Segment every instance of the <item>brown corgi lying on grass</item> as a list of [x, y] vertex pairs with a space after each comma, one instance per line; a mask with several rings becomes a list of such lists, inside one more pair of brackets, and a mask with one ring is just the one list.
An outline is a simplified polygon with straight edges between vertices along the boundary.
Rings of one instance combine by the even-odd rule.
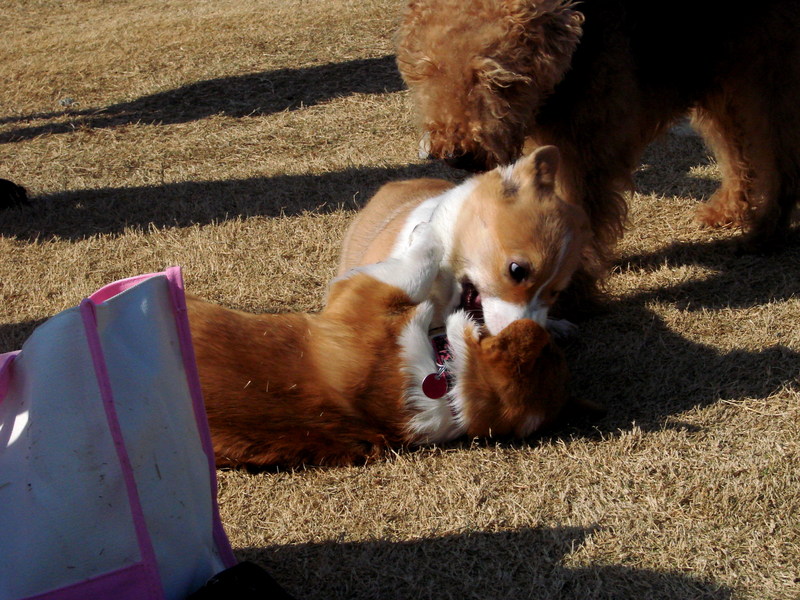
[[339, 465], [363, 462], [376, 457], [388, 449], [449, 441], [463, 435], [525, 437], [555, 420], [568, 402], [566, 363], [545, 329], [531, 319], [518, 319], [493, 335], [461, 309], [446, 317], [445, 326], [449, 347], [433, 344], [428, 334], [437, 308], [429, 298], [445, 251], [434, 228], [426, 223], [415, 228], [405, 251], [383, 261], [352, 270], [332, 283], [327, 304], [319, 314], [251, 314], [227, 309], [190, 296], [188, 302], [189, 318], [217, 464], [221, 466], [260, 466]]

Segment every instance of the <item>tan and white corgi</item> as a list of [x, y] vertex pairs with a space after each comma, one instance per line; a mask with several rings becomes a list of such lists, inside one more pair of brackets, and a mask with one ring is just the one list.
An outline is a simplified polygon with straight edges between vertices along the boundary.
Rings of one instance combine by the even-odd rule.
[[475, 176], [456, 186], [444, 180], [420, 179], [388, 183], [381, 187], [357, 216], [345, 235], [339, 269], [341, 275], [354, 267], [401, 255], [406, 251], [410, 234], [419, 223], [429, 222], [443, 242], [444, 252], [441, 270], [431, 296], [435, 306], [434, 326], [439, 325], [458, 304], [480, 314], [489, 332], [495, 335], [514, 320], [529, 318], [557, 333], [564, 333], [572, 327], [565, 321], [548, 320], [548, 313], [560, 292], [565, 289], [579, 264], [589, 235], [588, 219], [582, 208], [557, 194], [555, 183], [560, 161], [559, 150], [547, 145], [510, 165]]
[[428, 299], [445, 251], [432, 228], [424, 224], [409, 234], [410, 244], [395, 257], [354, 270], [333, 282], [326, 307], [318, 314], [257, 315], [226, 309], [191, 296], [187, 298], [190, 324], [217, 464], [221, 466], [248, 466], [320, 464], [337, 465], [364, 462], [390, 448], [449, 441], [463, 435], [524, 437], [556, 419], [567, 401], [565, 359], [550, 342], [549, 334], [532, 320], [517, 320], [496, 336], [485, 335], [463, 310], [448, 316], [445, 329], [450, 343], [449, 357], [441, 358], [433, 348], [428, 334], [434, 314], [433, 302]]

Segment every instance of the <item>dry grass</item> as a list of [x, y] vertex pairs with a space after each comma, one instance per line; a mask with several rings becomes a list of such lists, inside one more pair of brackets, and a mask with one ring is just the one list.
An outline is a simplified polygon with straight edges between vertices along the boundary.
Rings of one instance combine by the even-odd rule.
[[[674, 136], [652, 148], [641, 171], [628, 232], [609, 286], [608, 311], [582, 324], [580, 338], [568, 347], [576, 391], [608, 405], [609, 415], [595, 425], [512, 446], [478, 441], [400, 454], [367, 467], [283, 473], [220, 472], [222, 514], [238, 555], [262, 562], [297, 598], [795, 598], [800, 596], [800, 252], [797, 244], [774, 257], [736, 256], [730, 243], [735, 234], [698, 231], [691, 221], [692, 209], [713, 190], [717, 172], [697, 139]], [[415, 135], [409, 100], [393, 67], [391, 38], [402, 0], [333, 1], [175, 0], [83, 1], [18, 0], [4, 3], [0, 40], [0, 175], [29, 187], [34, 207], [0, 213], [0, 352], [18, 347], [36, 323], [113, 279], [181, 263], [191, 291], [233, 306], [254, 310], [318, 310], [336, 261], [339, 239], [358, 205], [384, 180], [427, 175], [459, 176], [414, 159]]]

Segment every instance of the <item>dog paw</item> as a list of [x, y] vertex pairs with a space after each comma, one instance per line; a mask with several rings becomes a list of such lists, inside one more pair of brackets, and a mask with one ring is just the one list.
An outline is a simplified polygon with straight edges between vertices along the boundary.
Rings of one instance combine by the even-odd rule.
[[436, 233], [428, 223], [421, 223], [412, 232], [407, 250], [381, 262], [356, 268], [353, 272], [361, 272], [391, 286], [396, 287], [405, 292], [414, 303], [418, 304], [427, 298], [439, 272], [439, 268], [444, 252], [443, 247]]
[[411, 232], [409, 243], [409, 254], [412, 260], [420, 262], [424, 264], [430, 264], [438, 266], [444, 254], [444, 248], [437, 234], [431, 224], [427, 222], [421, 222]]
[[720, 191], [715, 194], [704, 204], [698, 207], [695, 213], [695, 219], [702, 227], [715, 228], [739, 228], [745, 225], [749, 209], [749, 205], [739, 194], [727, 193]]

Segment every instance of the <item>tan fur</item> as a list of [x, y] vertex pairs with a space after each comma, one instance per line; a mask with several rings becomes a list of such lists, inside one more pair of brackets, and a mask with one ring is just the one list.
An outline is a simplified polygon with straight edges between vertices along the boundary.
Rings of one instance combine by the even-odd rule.
[[361, 274], [333, 285], [327, 307], [319, 314], [250, 314], [226, 309], [190, 296], [188, 300], [189, 318], [217, 463], [220, 467], [247, 464], [255, 465], [348, 464], [377, 456], [383, 449], [407, 444], [405, 425], [409, 416], [402, 403], [404, 377], [400, 370], [397, 337], [407, 323], [414, 306], [404, 292]]
[[631, 176], [646, 145], [690, 109], [697, 125], [713, 149], [724, 176], [721, 188], [698, 214], [701, 223], [712, 226], [741, 226], [750, 229], [748, 244], [756, 249], [773, 246], [786, 237], [792, 211], [800, 195], [800, 115], [795, 100], [800, 90], [800, 5], [794, 0], [766, 0], [756, 5], [739, 7], [721, 0], [585, 0], [576, 3], [565, 0], [412, 0], [398, 32], [398, 66], [415, 99], [428, 154], [462, 168], [482, 170], [517, 159], [526, 144], [558, 146], [564, 157], [557, 184], [564, 195], [581, 203], [589, 215], [594, 237], [583, 258], [581, 280], [591, 288], [591, 281], [603, 276], [624, 227], [627, 209], [623, 194], [633, 186]]
[[[446, 286], [468, 280], [476, 286], [482, 297], [494, 297], [516, 304], [525, 304], [537, 297], [544, 311], [553, 304], [560, 292], [566, 288], [581, 259], [581, 253], [590, 234], [585, 213], [579, 206], [564, 199], [556, 190], [556, 177], [560, 164], [560, 153], [555, 147], [542, 147], [510, 167], [496, 169], [474, 177], [475, 188], [465, 201], [450, 230], [442, 233], [453, 237], [443, 242], [449, 247], [443, 271], [451, 275], [450, 279], [441, 278], [432, 293], [440, 311], [446, 311], [446, 303], [451, 296]], [[372, 198], [350, 226], [343, 242], [339, 274], [359, 265], [378, 261], [390, 256], [402, 228], [415, 207], [453, 188], [452, 184], [442, 180], [420, 179], [384, 185]], [[531, 274], [522, 281], [514, 281], [508, 272], [511, 261], [523, 264]]]
[[360, 211], [347, 231], [343, 240], [338, 272], [340, 276], [356, 266], [376, 263], [388, 257], [393, 247], [400, 230], [411, 211], [423, 201], [436, 196], [453, 187], [453, 183], [443, 180], [424, 178], [389, 183], [382, 186], [365, 207]]
[[[471, 272], [486, 272], [487, 266], [472, 267], [489, 257], [487, 275], [472, 277], [483, 295], [496, 296], [510, 302], [526, 303], [538, 293], [544, 305], [552, 306], [561, 291], [566, 288], [580, 260], [580, 253], [589, 231], [585, 214], [579, 207], [564, 200], [555, 191], [554, 178], [558, 168], [558, 158], [540, 150], [528, 159], [519, 162], [509, 183], [495, 170], [479, 177], [479, 184], [459, 217], [452, 260], [455, 265], [456, 279]], [[508, 276], [508, 264], [511, 260], [531, 267], [531, 276], [518, 283]], [[565, 243], [569, 245], [565, 255], [560, 255]]]

